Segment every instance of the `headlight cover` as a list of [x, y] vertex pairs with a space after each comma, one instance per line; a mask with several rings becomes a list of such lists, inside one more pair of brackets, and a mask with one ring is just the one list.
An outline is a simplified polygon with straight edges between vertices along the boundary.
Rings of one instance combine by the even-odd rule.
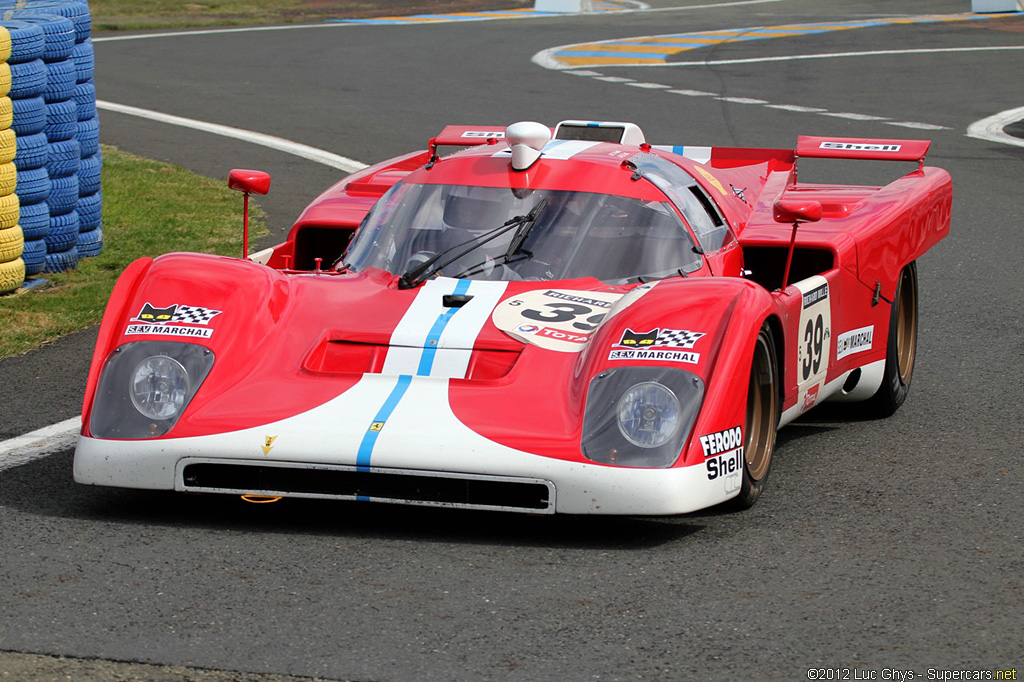
[[184, 406], [185, 399], [189, 392], [190, 384], [188, 373], [180, 363], [166, 355], [149, 356], [137, 365], [132, 375], [130, 395], [133, 404], [139, 412], [150, 419], [161, 421], [176, 418], [181, 412]]
[[198, 344], [167, 341], [140, 341], [126, 344], [118, 348], [108, 357], [101, 374], [90, 416], [89, 433], [98, 438], [131, 439], [152, 438], [168, 433], [186, 408], [212, 367], [214, 360], [213, 352]]
[[606, 370], [591, 379], [585, 411], [581, 446], [584, 456], [595, 462], [631, 467], [662, 468], [671, 466], [678, 458], [696, 419], [704, 394], [704, 383], [698, 376], [688, 371], [661, 367], [641, 367], [631, 366]]

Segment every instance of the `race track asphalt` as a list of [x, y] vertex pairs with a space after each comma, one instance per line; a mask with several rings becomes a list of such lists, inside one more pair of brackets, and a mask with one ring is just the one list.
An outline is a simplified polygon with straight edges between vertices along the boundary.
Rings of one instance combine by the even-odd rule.
[[[367, 163], [420, 148], [447, 123], [505, 124], [518, 120], [602, 119], [636, 121], [652, 143], [792, 147], [798, 134], [932, 139], [928, 163], [951, 171], [955, 190], [952, 235], [919, 261], [921, 333], [913, 389], [906, 405], [890, 420], [863, 420], [827, 407], [782, 430], [767, 493], [753, 509], [738, 514], [714, 510], [677, 518], [554, 518], [293, 501], [262, 507], [236, 501], [76, 486], [68, 449], [0, 472], [0, 578], [6, 589], [0, 616], [0, 651], [70, 657], [74, 679], [111, 680], [114, 668], [75, 668], [74, 658], [226, 671], [230, 680], [277, 674], [344, 680], [801, 680], [820, 667], [938, 680], [945, 670], [1018, 670], [1024, 662], [1021, 429], [1022, 364], [1020, 203], [1024, 148], [966, 137], [970, 123], [1024, 105], [1023, 52], [1024, 40], [1024, 16], [969, 22], [913, 23], [718, 45], [678, 59], [712, 62], [697, 66], [595, 67], [591, 76], [546, 69], [530, 61], [541, 50], [567, 44], [690, 31], [963, 12], [970, 4], [959, 0], [824, 3], [804, 0], [669, 10], [703, 3], [664, 0], [647, 13], [418, 26], [338, 27], [96, 42], [99, 99], [283, 137]], [[262, 201], [278, 239], [308, 200], [341, 176], [338, 171], [244, 142], [106, 111], [102, 113], [102, 142], [221, 178], [233, 167], [262, 168], [274, 175], [272, 193]], [[32, 353], [0, 362], [1, 440], [77, 415], [95, 330], [87, 330]], [[865, 163], [844, 170], [843, 181], [876, 183], [884, 169]], [[883, 51], [841, 58], [724, 64], [728, 60]], [[188, 679], [189, 673], [157, 667], [135, 679]], [[0, 671], [24, 670], [25, 659], [0, 655]], [[824, 111], [778, 109], [779, 103]]]

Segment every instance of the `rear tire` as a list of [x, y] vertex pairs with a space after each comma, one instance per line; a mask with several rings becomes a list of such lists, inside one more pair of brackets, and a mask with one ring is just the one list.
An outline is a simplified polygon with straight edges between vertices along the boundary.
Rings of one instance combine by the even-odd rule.
[[730, 502], [734, 509], [748, 509], [756, 502], [763, 492], [769, 473], [774, 451], [781, 410], [778, 369], [774, 339], [766, 323], [762, 328], [755, 343], [749, 382], [744, 439], [744, 464], [740, 493]]
[[865, 404], [865, 409], [870, 416], [881, 418], [888, 417], [895, 413], [904, 402], [909, 392], [916, 358], [916, 347], [918, 332], [918, 293], [916, 263], [912, 262], [901, 271], [891, 311], [883, 380], [877, 392]]

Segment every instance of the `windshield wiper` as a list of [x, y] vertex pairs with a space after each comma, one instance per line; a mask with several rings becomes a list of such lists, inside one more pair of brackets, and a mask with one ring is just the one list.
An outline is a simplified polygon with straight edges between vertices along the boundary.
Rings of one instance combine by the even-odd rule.
[[548, 197], [545, 196], [538, 202], [524, 218], [512, 239], [505, 254], [505, 262], [508, 262], [521, 248], [536, 222], [538, 216], [548, 202]]
[[[402, 275], [399, 280], [398, 289], [406, 289], [415, 287], [421, 284], [439, 271], [481, 246], [489, 242], [514, 228], [522, 228], [513, 239], [513, 243], [509, 246], [515, 245], [517, 250], [521, 245], [540, 212], [546, 204], [548, 198], [544, 197], [526, 215], [515, 216], [496, 228], [487, 232], [481, 236], [452, 246], [443, 250]], [[452, 256], [439, 265], [434, 265], [453, 252], [467, 246], [469, 247]], [[519, 243], [515, 244], [518, 237]]]

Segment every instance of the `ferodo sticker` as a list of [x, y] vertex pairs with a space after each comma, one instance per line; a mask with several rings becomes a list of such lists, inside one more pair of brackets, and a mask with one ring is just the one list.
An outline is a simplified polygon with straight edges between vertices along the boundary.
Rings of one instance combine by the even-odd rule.
[[744, 465], [743, 435], [741, 425], [732, 428], [699, 437], [704, 453], [706, 473], [709, 481], [720, 480], [724, 483], [724, 489], [727, 494], [734, 492], [740, 488], [742, 480], [741, 476]]
[[622, 294], [601, 292], [566, 290], [534, 290], [507, 299], [499, 304], [492, 314], [492, 320], [496, 327], [523, 342], [551, 350], [565, 352], [579, 352]]
[[214, 331], [206, 326], [212, 319], [223, 311], [194, 306], [178, 304], [158, 308], [147, 302], [124, 331], [126, 335], [142, 334], [210, 338]]
[[743, 445], [742, 426], [737, 426], [732, 428], [699, 437], [705, 458], [706, 459], [719, 455], [727, 451], [733, 450]]

